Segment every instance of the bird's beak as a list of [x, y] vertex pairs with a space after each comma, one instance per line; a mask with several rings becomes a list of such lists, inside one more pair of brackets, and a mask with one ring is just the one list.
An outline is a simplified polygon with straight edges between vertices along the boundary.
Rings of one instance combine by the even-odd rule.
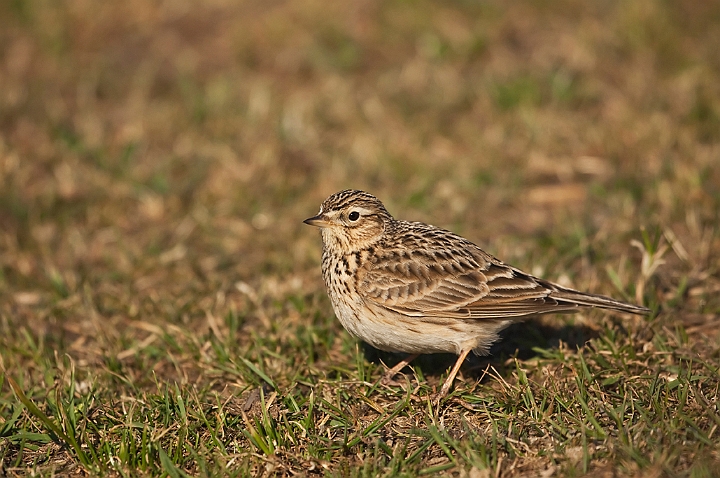
[[317, 215], [304, 220], [304, 223], [312, 226], [321, 227], [329, 227], [330, 223], [327, 218], [324, 214], [321, 213]]

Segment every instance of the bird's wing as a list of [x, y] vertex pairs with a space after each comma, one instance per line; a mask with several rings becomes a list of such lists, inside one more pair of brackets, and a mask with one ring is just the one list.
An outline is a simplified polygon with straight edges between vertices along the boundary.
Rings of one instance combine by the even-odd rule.
[[378, 305], [409, 316], [428, 317], [495, 319], [520, 318], [542, 313], [570, 311], [577, 308], [578, 304], [560, 302], [549, 296], [555, 289], [552, 284], [540, 280], [504, 264], [463, 239], [462, 243], [452, 244], [463, 248], [446, 252], [447, 244], [437, 248], [428, 247], [411, 251], [400, 248], [377, 252], [358, 272], [358, 290], [366, 299]]

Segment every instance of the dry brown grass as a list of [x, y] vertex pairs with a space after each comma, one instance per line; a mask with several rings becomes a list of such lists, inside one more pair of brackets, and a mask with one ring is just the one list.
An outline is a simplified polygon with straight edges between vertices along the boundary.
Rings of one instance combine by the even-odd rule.
[[[112, 2], [16, 0], [0, 4], [0, 474], [247, 474], [408, 475], [441, 473], [470, 477], [562, 475], [713, 476], [719, 463], [720, 271], [720, 4], [696, 0], [681, 2], [382, 2]], [[358, 348], [333, 317], [319, 274], [320, 238], [302, 223], [328, 194], [347, 187], [366, 189], [381, 198], [395, 217], [427, 221], [465, 235], [508, 262], [575, 287], [644, 303], [660, 313], [651, 319], [615, 319], [602, 314], [547, 318], [513, 328], [490, 359], [469, 361], [451, 399], [439, 410], [429, 409], [426, 396], [440, 382], [448, 361], [433, 356], [421, 361], [404, 389], [373, 386], [383, 371], [375, 352]], [[43, 414], [79, 445], [74, 448], [42, 421]], [[24, 394], [40, 408], [36, 414], [19, 400]]]

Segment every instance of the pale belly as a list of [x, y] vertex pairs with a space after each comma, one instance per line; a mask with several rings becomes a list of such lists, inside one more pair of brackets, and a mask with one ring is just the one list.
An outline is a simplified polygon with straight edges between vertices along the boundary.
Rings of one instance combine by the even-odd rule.
[[[403, 352], [411, 354], [450, 353], [460, 354], [463, 350], [473, 350], [479, 354], [486, 354], [490, 345], [498, 339], [497, 333], [508, 325], [512, 321], [445, 318], [410, 317], [377, 306], [358, 303], [352, 306], [331, 297], [334, 312], [345, 329], [355, 337], [378, 349], [391, 352]], [[362, 316], [358, 316], [356, 310], [362, 310]]]

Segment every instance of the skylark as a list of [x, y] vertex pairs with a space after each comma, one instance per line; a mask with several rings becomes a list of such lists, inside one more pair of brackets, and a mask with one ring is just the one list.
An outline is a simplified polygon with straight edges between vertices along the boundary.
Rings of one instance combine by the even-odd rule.
[[323, 246], [322, 274], [335, 314], [349, 333], [378, 349], [391, 352], [404, 352], [411, 355], [386, 372], [385, 378], [390, 379], [420, 354], [451, 352], [459, 356], [435, 399], [438, 403], [448, 392], [461, 365], [470, 351], [485, 356], [501, 330], [510, 324], [538, 314], [569, 312], [594, 307], [635, 314], [650, 314], [650, 309], [621, 302], [608, 297], [576, 291], [533, 276], [503, 263], [471, 242], [451, 232], [427, 224], [394, 219], [379, 200], [371, 194], [357, 190], [344, 190], [330, 196], [322, 203], [319, 213], [303, 222], [321, 228]]

